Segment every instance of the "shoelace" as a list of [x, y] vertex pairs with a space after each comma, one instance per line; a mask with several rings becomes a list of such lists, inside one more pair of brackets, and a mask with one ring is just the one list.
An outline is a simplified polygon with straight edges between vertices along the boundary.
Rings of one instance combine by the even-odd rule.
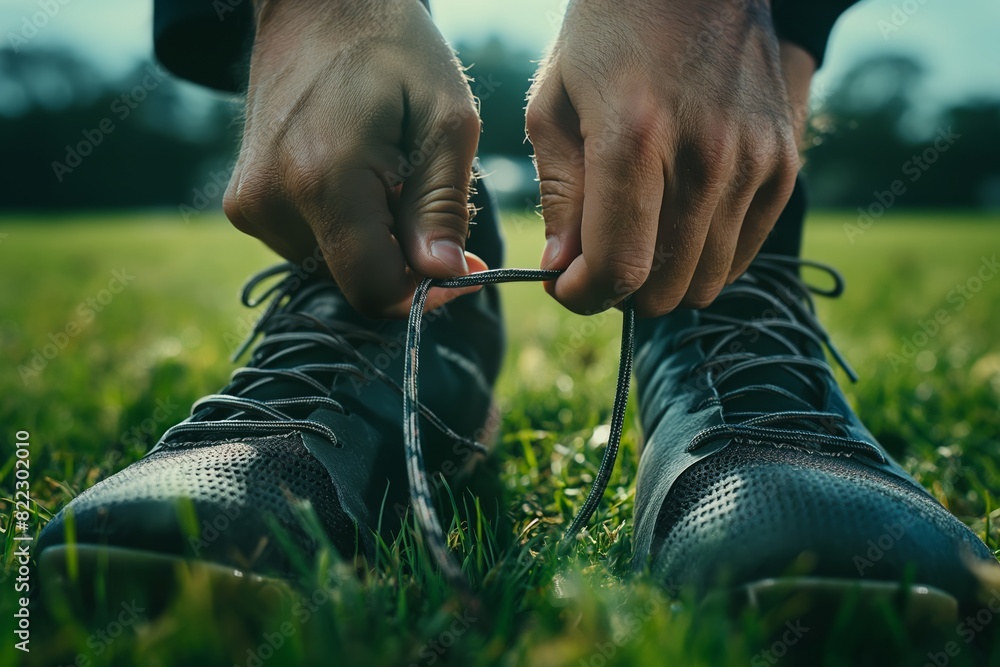
[[[823, 390], [815, 375], [833, 373], [828, 364], [803, 352], [787, 335], [798, 334], [821, 349], [826, 348], [853, 382], [858, 377], [837, 349], [816, 317], [812, 294], [834, 298], [842, 295], [844, 284], [842, 276], [830, 266], [798, 258], [761, 253], [755, 260], [752, 268], [745, 278], [728, 287], [709, 309], [701, 312], [700, 323], [678, 333], [677, 346], [712, 339], [703, 361], [693, 372], [707, 372], [711, 384], [716, 387], [737, 375], [762, 370], [769, 366], [778, 366], [821, 394]], [[819, 445], [832, 450], [861, 454], [884, 464], [885, 456], [869, 442], [846, 435], [844, 415], [819, 410], [802, 397], [774, 384], [749, 384], [707, 399], [698, 408], [714, 400], [723, 406], [726, 423], [703, 430], [692, 439], [687, 451], [693, 452], [721, 439], [738, 439], [811, 449]], [[775, 316], [757, 321], [729, 317], [714, 311], [728, 299], [753, 298], [767, 302]], [[768, 412], [726, 411], [724, 406], [753, 393], [769, 394], [803, 408]], [[787, 354], [758, 355], [751, 352], [723, 352], [750, 328], [786, 348]], [[796, 272], [801, 266], [823, 271], [833, 279], [834, 286], [827, 290], [805, 283]]]
[[[553, 270], [509, 269], [495, 269], [449, 279], [424, 279], [415, 291], [408, 320], [403, 383], [404, 388], [403, 403], [404, 437], [407, 471], [410, 485], [411, 505], [429, 551], [446, 579], [458, 590], [468, 593], [468, 581], [448, 549], [445, 533], [434, 506], [423, 456], [417, 410], [420, 325], [428, 293], [431, 287], [457, 288], [500, 283], [555, 280], [562, 272]], [[569, 544], [597, 509], [606, 490], [617, 459], [623, 428], [633, 360], [635, 317], [631, 299], [627, 297], [622, 303], [623, 316], [622, 339], [618, 377], [608, 440], [600, 467], [586, 499], [562, 537], [563, 544]]]
[[[357, 351], [355, 342], [377, 342], [383, 339], [373, 332], [350, 326], [336, 328], [310, 315], [290, 311], [319, 291], [330, 288], [329, 283], [309, 283], [297, 265], [285, 262], [260, 272], [249, 279], [241, 291], [241, 304], [253, 309], [270, 300], [248, 337], [232, 355], [235, 361], [263, 334], [267, 334], [255, 351], [249, 366], [235, 369], [227, 387], [194, 403], [190, 418], [168, 429], [150, 453], [181, 435], [205, 434], [254, 435], [264, 432], [312, 431], [327, 439], [334, 446], [342, 446], [335, 433], [325, 424], [289, 413], [323, 407], [343, 413], [346, 409], [331, 396], [331, 376], [344, 373], [365, 379], [365, 370], [398, 390], [403, 396], [404, 441], [412, 507], [428, 549], [446, 579], [456, 588], [468, 594], [468, 582], [450, 554], [444, 531], [434, 507], [419, 434], [419, 414], [450, 438], [469, 445], [484, 453], [489, 450], [481, 443], [456, 433], [418, 400], [418, 369], [421, 322], [428, 291], [433, 286], [453, 288], [500, 283], [554, 280], [560, 271], [517, 269], [491, 270], [451, 279], [424, 280], [415, 291], [408, 322], [402, 386]], [[566, 544], [584, 527], [600, 504], [614, 468], [622, 434], [633, 356], [634, 312], [629, 298], [624, 301], [621, 358], [608, 442], [595, 480], [585, 502], [562, 537]], [[350, 361], [338, 363], [314, 363], [285, 368], [271, 366], [287, 356], [319, 347]], [[305, 394], [268, 400], [246, 395], [275, 381], [290, 381], [301, 384]], [[266, 279], [285, 275], [255, 298], [254, 292]]]
[[[301, 429], [319, 434], [335, 446], [341, 446], [336, 434], [324, 424], [290, 414], [288, 410], [325, 408], [344, 413], [344, 407], [331, 397], [330, 376], [349, 373], [364, 378], [366, 370], [402, 393], [404, 445], [413, 511], [428, 549], [444, 576], [455, 588], [468, 592], [468, 581], [448, 549], [446, 536], [433, 502], [420, 439], [419, 414], [449, 437], [485, 452], [485, 446], [453, 431], [418, 400], [419, 347], [423, 312], [430, 287], [456, 288], [512, 282], [555, 280], [560, 271], [520, 269], [491, 270], [449, 279], [424, 279], [415, 291], [408, 320], [402, 387], [358, 352], [353, 341], [380, 341], [380, 335], [351, 326], [337, 328], [304, 313], [288, 312], [328, 285], [321, 282], [301, 286], [305, 279], [296, 264], [284, 263], [256, 274], [244, 286], [240, 301], [251, 309], [271, 299], [249, 336], [232, 357], [238, 359], [261, 334], [268, 334], [255, 351], [251, 366], [235, 370], [228, 387], [195, 403], [191, 417], [168, 430], [153, 451], [179, 434], [202, 433], [253, 434]], [[831, 372], [828, 365], [803, 353], [780, 331], [796, 332], [828, 350], [853, 381], [857, 378], [816, 318], [811, 293], [835, 298], [843, 292], [843, 278], [828, 265], [784, 256], [760, 254], [747, 276], [727, 288], [715, 302], [742, 296], [766, 300], [781, 317], [752, 323], [707, 311], [701, 312], [701, 322], [678, 335], [678, 346], [709, 337], [716, 338], [699, 369], [724, 368], [711, 379], [717, 385], [737, 374], [770, 365], [780, 365], [807, 383], [814, 383], [808, 372]], [[739, 438], [812, 448], [817, 443], [866, 455], [884, 463], [885, 457], [869, 442], [828, 432], [845, 419], [841, 415], [819, 411], [805, 400], [775, 385], [755, 384], [717, 396], [721, 405], [749, 392], [770, 393], [802, 404], [802, 410], [727, 413], [727, 423], [701, 431], [693, 440], [688, 449], [692, 452], [720, 438]], [[622, 302], [623, 322], [619, 370], [608, 441], [599, 469], [585, 501], [562, 536], [565, 545], [587, 524], [602, 500], [618, 457], [633, 360], [635, 313], [630, 298]], [[763, 357], [748, 352], [726, 354], [721, 351], [749, 326], [783, 344], [790, 353]], [[290, 368], [269, 367], [285, 356], [315, 347], [325, 348], [351, 361], [301, 365]], [[300, 382], [307, 393], [300, 396], [262, 400], [245, 395], [275, 380]], [[834, 279], [834, 287], [826, 291], [803, 282], [794, 271], [803, 266], [827, 272]], [[255, 298], [252, 293], [263, 281], [282, 274], [286, 276]], [[816, 424], [821, 430], [800, 430], [787, 425]], [[283, 331], [279, 329], [298, 326], [298, 330]]]
[[[167, 430], [151, 453], [180, 435], [258, 435], [263, 432], [282, 433], [297, 430], [310, 431], [327, 439], [333, 446], [341, 447], [340, 439], [327, 425], [304, 417], [319, 407], [345, 414], [344, 406], [331, 397], [332, 378], [336, 375], [351, 375], [362, 381], [378, 378], [403, 393], [402, 386], [355, 349], [358, 343], [379, 342], [384, 338], [373, 332], [349, 325], [334, 326], [305, 313], [293, 312], [296, 305], [307, 301], [318, 292], [331, 289], [329, 282], [308, 282], [308, 276], [295, 264], [283, 263], [258, 272], [246, 282], [241, 292], [241, 303], [248, 308], [255, 308], [270, 300], [250, 333], [231, 358], [236, 361], [260, 335], [267, 334], [255, 351], [249, 365], [234, 370], [228, 385], [217, 393], [203, 397], [192, 406], [190, 417]], [[344, 360], [337, 363], [314, 363], [285, 368], [275, 366], [286, 357], [316, 349]], [[421, 402], [416, 407], [435, 427], [451, 438], [484, 453], [489, 450], [483, 444], [456, 433]], [[301, 385], [301, 395], [267, 399], [256, 398], [250, 395], [276, 381]], [[267, 279], [284, 276], [255, 297], [255, 292]]]

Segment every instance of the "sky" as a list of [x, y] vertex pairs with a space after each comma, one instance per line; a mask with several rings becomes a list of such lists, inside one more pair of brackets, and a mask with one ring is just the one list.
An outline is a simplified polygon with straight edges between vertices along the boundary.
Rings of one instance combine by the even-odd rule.
[[[1000, 97], [1000, 3], [996, 0], [863, 0], [842, 16], [833, 33], [825, 65], [814, 81], [814, 96], [823, 96], [852, 65], [870, 55], [888, 51], [906, 53], [917, 57], [927, 67], [925, 97], [935, 105], [975, 97]], [[0, 32], [4, 45], [10, 45], [12, 33], [22, 32], [25, 24], [45, 6], [59, 7], [23, 48], [69, 46], [87, 55], [112, 76], [127, 73], [139, 58], [150, 57], [152, 2], [137, 0], [0, 0]], [[556, 33], [567, 0], [431, 0], [432, 11], [444, 35], [453, 42], [475, 42], [497, 34], [514, 45], [539, 53]]]

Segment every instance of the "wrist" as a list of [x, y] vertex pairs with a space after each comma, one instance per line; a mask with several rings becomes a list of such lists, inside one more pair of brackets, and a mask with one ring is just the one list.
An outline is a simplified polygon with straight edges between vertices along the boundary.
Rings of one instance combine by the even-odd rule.
[[416, 9], [426, 14], [426, 10], [419, 0], [381, 0], [377, 2], [370, 0], [253, 0], [254, 19], [257, 30], [257, 41], [273, 39], [289, 40], [293, 44], [305, 38], [316, 35], [328, 40], [332, 38], [358, 41], [391, 33], [394, 27], [408, 19], [411, 12]]

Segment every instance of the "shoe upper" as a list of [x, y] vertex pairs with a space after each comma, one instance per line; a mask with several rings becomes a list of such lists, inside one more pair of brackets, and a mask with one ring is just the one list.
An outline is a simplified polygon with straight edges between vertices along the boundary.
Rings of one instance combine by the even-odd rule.
[[[235, 371], [227, 387], [196, 402], [188, 419], [171, 428], [144, 458], [80, 494], [44, 528], [37, 545], [39, 550], [66, 542], [68, 532], [77, 543], [115, 546], [204, 559], [261, 572], [289, 572], [289, 551], [283, 537], [308, 554], [316, 546], [318, 538], [301, 512], [308, 503], [327, 536], [342, 555], [374, 554], [374, 533], [379, 527], [387, 538], [396, 530], [409, 501], [402, 437], [402, 396], [399, 384], [404, 363], [405, 321], [368, 320], [353, 310], [331, 280], [286, 263], [258, 274], [244, 288], [243, 303], [252, 307], [270, 299], [252, 337], [264, 335], [246, 366]], [[466, 295], [426, 316], [421, 357], [423, 384], [420, 399], [428, 469], [450, 476], [474, 459], [491, 402], [491, 387], [499, 367], [503, 339], [495, 287]], [[274, 281], [259, 298], [252, 295], [269, 280]]]
[[[967, 560], [995, 561], [989, 549], [892, 460], [850, 408], [827, 362], [824, 347], [854, 377], [816, 319], [810, 292], [838, 297], [844, 284], [832, 269], [780, 255], [763, 255], [706, 310], [682, 310], [638, 324], [636, 371], [641, 417], [646, 438], [639, 467], [635, 513], [635, 567], [650, 565], [654, 574], [672, 587], [692, 586], [700, 591], [719, 584], [737, 585], [788, 574], [899, 581], [908, 576], [966, 599], [976, 585]], [[828, 271], [835, 282], [826, 292], [805, 284], [797, 273], [803, 264]]]

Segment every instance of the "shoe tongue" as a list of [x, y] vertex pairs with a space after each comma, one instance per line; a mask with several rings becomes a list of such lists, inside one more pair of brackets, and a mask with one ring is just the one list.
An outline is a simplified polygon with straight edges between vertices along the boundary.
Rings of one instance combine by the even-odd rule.
[[305, 288], [293, 297], [282, 310], [288, 313], [298, 313], [312, 317], [323, 322], [349, 323], [362, 327], [371, 327], [372, 322], [366, 320], [351, 307], [332, 281], [322, 281], [309, 288]]
[[[252, 363], [255, 368], [288, 370], [308, 364], [341, 363], [353, 360], [345, 353], [340, 353], [330, 348], [291, 341], [267, 347], [265, 363]], [[345, 311], [352, 310], [344, 307], [345, 301], [336, 290], [332, 289], [296, 295], [274, 318], [280, 318], [287, 314], [302, 315], [324, 322], [343, 322], [347, 319]], [[248, 381], [254, 388], [241, 392], [242, 396], [259, 400], [270, 400], [309, 396], [316, 393], [315, 389], [301, 381], [275, 376], [265, 381], [261, 378]], [[284, 322], [275, 319], [261, 342], [279, 334], [314, 331], [319, 330], [307, 320], [293, 317]], [[300, 347], [304, 348], [290, 352], [287, 350]], [[325, 380], [322, 375], [317, 375], [321, 382]]]
[[[825, 360], [824, 352], [811, 338], [780, 323], [795, 320], [762, 296], [742, 293], [719, 301], [718, 306], [710, 307], [709, 312], [730, 318], [767, 327], [769, 323], [774, 323], [770, 330], [789, 342], [794, 349], [757, 328], [748, 328], [723, 345], [720, 354], [752, 354], [759, 358], [802, 355]], [[734, 391], [749, 385], [774, 385], [803, 400], [818, 410], [822, 408], [825, 398], [817, 383], [804, 381], [800, 375], [812, 379], [817, 371], [804, 366], [776, 362], [757, 366], [736, 372], [716, 385], [720, 394]], [[802, 403], [773, 392], [753, 391], [739, 394], [725, 403], [726, 412], [759, 412], [766, 413], [790, 410], [801, 411], [806, 408]], [[707, 350], [719, 341], [720, 335], [704, 339], [703, 346]]]

